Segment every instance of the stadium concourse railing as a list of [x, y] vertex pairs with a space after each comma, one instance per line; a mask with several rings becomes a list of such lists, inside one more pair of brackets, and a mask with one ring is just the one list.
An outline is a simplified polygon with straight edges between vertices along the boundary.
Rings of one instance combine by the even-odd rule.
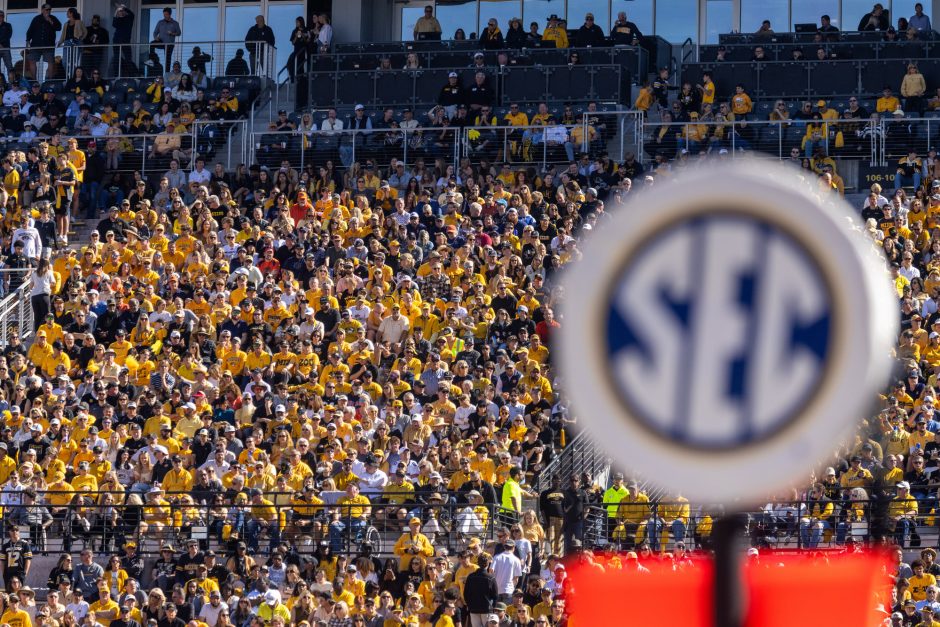
[[798, 121], [747, 121], [728, 122], [643, 122], [642, 147], [648, 160], [660, 152], [670, 158], [686, 150], [692, 157], [706, 152], [710, 154], [726, 150], [730, 159], [738, 158], [741, 152], [747, 152], [750, 159], [755, 153], [782, 160], [791, 158], [791, 150], [797, 149], [801, 158], [812, 156], [814, 146], [822, 147], [827, 155], [866, 160], [873, 166], [881, 163], [884, 146], [884, 121], [854, 122], [830, 122], [826, 124], [826, 132], [807, 137], [807, 123]]
[[362, 162], [368, 158], [375, 159], [381, 164], [388, 164], [392, 158], [410, 164], [419, 158], [432, 162], [437, 159], [443, 159], [446, 165], [458, 166], [461, 152], [461, 127], [419, 127], [412, 129], [392, 128], [326, 131], [321, 130], [269, 131], [251, 133], [250, 143], [251, 162], [269, 166], [280, 165], [281, 159], [289, 159], [294, 167], [301, 169], [311, 162], [321, 165], [332, 159], [334, 165], [348, 167], [355, 162]]
[[882, 142], [882, 149], [880, 165], [885, 166], [897, 163], [899, 159], [907, 157], [910, 151], [915, 151], [920, 159], [926, 158], [930, 149], [937, 149], [940, 131], [940, 117], [928, 115], [924, 117], [910, 116], [886, 116], [880, 120], [880, 134]]
[[[598, 137], [597, 142], [603, 145], [614, 163], [624, 163], [627, 153], [640, 154], [643, 137], [643, 126], [644, 116], [642, 112], [634, 110], [626, 111], [584, 112], [582, 123], [585, 127], [591, 126], [591, 120], [597, 120], [595, 131]], [[585, 133], [581, 151], [590, 153], [595, 156], [589, 141], [589, 134]]]
[[[28, 278], [29, 271], [6, 268], [0, 268], [0, 286], [2, 286], [2, 298], [0, 298], [0, 346], [7, 346], [11, 333], [16, 332], [25, 341], [31, 337], [34, 329], [34, 314], [31, 303], [30, 294], [30, 284]], [[10, 290], [9, 286], [11, 277], [23, 282], [18, 286]]]
[[[158, 503], [142, 491], [114, 492], [81, 491], [67, 493], [64, 505], [61, 492], [36, 490], [37, 503], [46, 507], [50, 515], [42, 524], [31, 524], [23, 517], [21, 489], [0, 491], [1, 525], [3, 532], [15, 525], [38, 553], [68, 552], [87, 547], [100, 552], [116, 552], [128, 541], [135, 540], [142, 555], [156, 555], [166, 543], [178, 547], [195, 538], [204, 549], [228, 550], [233, 540], [245, 541], [254, 552], [265, 553], [282, 541], [311, 551], [324, 540], [338, 553], [357, 553], [367, 544], [376, 555], [389, 555], [413, 516], [422, 521], [422, 531], [437, 549], [446, 548], [452, 555], [476, 539], [486, 544], [494, 539], [498, 530], [519, 521], [517, 515], [503, 511], [499, 504], [470, 505], [464, 500], [465, 492], [441, 492], [428, 502], [416, 503], [412, 492], [395, 495], [371, 496], [370, 511], [337, 503], [344, 491], [322, 492], [323, 504], [308, 505], [294, 501], [294, 492], [266, 492], [264, 498], [270, 503], [227, 505], [214, 502], [212, 493], [201, 494], [198, 488], [188, 493], [163, 493]], [[820, 517], [816, 500], [778, 500], [745, 512], [747, 536], [751, 545], [782, 550], [839, 548], [850, 542], [865, 544], [895, 543], [906, 548], [940, 546], [934, 501], [919, 500], [920, 513], [899, 521], [891, 508], [891, 496], [879, 499], [833, 500], [830, 512]], [[599, 493], [586, 514], [583, 541], [585, 548], [612, 548], [625, 551], [649, 545], [653, 550], [669, 550], [681, 541], [690, 549], [709, 549], [713, 522], [726, 514], [720, 506], [675, 501], [673, 496], [637, 503], [604, 503]], [[387, 502], [398, 495], [403, 502]]]
[[[31, 80], [48, 81], [69, 79], [75, 66], [82, 66], [88, 77], [92, 69], [99, 69], [103, 78], [114, 79], [163, 76], [172, 69], [173, 62], [179, 62], [183, 72], [190, 72], [194, 66], [204, 68], [207, 78], [226, 76], [229, 62], [236, 58], [236, 51], [241, 50], [250, 72], [238, 76], [255, 76], [274, 81], [279, 70], [276, 66], [277, 48], [262, 42], [257, 43], [256, 54], [251, 55], [245, 40], [225, 41], [199, 41], [179, 40], [169, 48], [171, 53], [168, 64], [166, 59], [167, 46], [159, 44], [139, 43], [98, 45], [82, 44], [71, 46], [56, 46], [55, 51], [55, 60], [51, 66], [43, 62], [37, 64], [37, 76], [26, 76]], [[15, 64], [23, 62], [28, 47], [12, 47], [10, 51]], [[154, 60], [159, 62], [160, 70], [153, 64]], [[156, 54], [156, 60], [150, 57], [152, 52]], [[199, 48], [198, 54], [194, 52], [194, 48]], [[254, 67], [249, 66], [253, 59]]]
[[[418, 110], [434, 107], [434, 98], [447, 83], [450, 72], [458, 73], [462, 84], [472, 84], [476, 70], [465, 65], [452, 67], [409, 69], [326, 71], [309, 72], [298, 89], [296, 109], [362, 104], [372, 106], [411, 106]], [[622, 102], [629, 98], [630, 73], [621, 66], [612, 64], [582, 65], [561, 64], [556, 66], [526, 65], [499, 68], [488, 66], [483, 69], [494, 92], [494, 106], [552, 101], [557, 102]]]
[[[213, 493], [202, 495], [197, 487], [192, 492], [164, 492], [159, 503], [146, 494], [154, 488], [136, 485], [126, 492], [80, 491], [63, 492], [36, 490], [36, 503], [46, 507], [51, 517], [42, 525], [30, 525], [22, 516], [22, 490], [0, 490], [0, 525], [5, 533], [10, 526], [17, 526], [38, 552], [71, 552], [86, 547], [105, 552], [117, 551], [128, 541], [135, 540], [142, 555], [156, 555], [165, 543], [179, 548], [189, 539], [197, 539], [204, 548], [227, 548], [232, 540], [246, 541], [253, 551], [266, 553], [281, 541], [312, 548], [327, 540], [336, 553], [358, 553], [366, 542], [376, 554], [390, 554], [400, 535], [408, 530], [408, 521], [415, 516], [422, 521], [422, 531], [436, 547], [459, 551], [475, 538], [486, 543], [493, 539], [497, 528], [516, 520], [505, 516], [496, 503], [472, 506], [465, 501], [465, 493], [442, 492], [422, 503], [414, 502], [414, 492], [368, 495], [371, 500], [370, 511], [363, 517], [362, 506], [337, 504], [344, 491], [321, 492], [322, 505], [307, 505], [294, 502], [295, 492], [265, 492], [264, 497], [271, 505], [226, 505], [212, 502]], [[192, 498], [182, 501], [184, 495]]]
[[[321, 166], [328, 160], [345, 167], [370, 157], [385, 165], [393, 158], [408, 164], [421, 157], [425, 162], [443, 159], [445, 165], [457, 167], [461, 157], [537, 164], [543, 167], [570, 162], [571, 158], [581, 153], [590, 153], [593, 157], [614, 147], [611, 156], [620, 161], [625, 153], [634, 149], [641, 134], [641, 117], [637, 112], [620, 111], [616, 112], [585, 112], [574, 126], [557, 125], [553, 140], [545, 141], [546, 127], [537, 125], [521, 126], [456, 126], [355, 130], [265, 131], [252, 133], [250, 141], [252, 162], [270, 166], [278, 165], [285, 158], [301, 168], [312, 161]], [[599, 118], [609, 129], [595, 133], [596, 139], [591, 142], [590, 119]]]
[[534, 491], [539, 492], [549, 488], [552, 480], [556, 477], [560, 480], [565, 487], [572, 476], [580, 476], [585, 473], [591, 478], [592, 482], [605, 475], [611, 466], [611, 459], [604, 453], [585, 432], [575, 434], [566, 444], [536, 476], [532, 486]]
[[[540, 164], [544, 168], [552, 164], [571, 162], [567, 155], [569, 150], [575, 155], [582, 150], [581, 142], [573, 139], [569, 127], [559, 124], [552, 127], [539, 125], [519, 126], [468, 126], [463, 129], [461, 154], [476, 160], [485, 159], [492, 161], [509, 160]], [[555, 129], [552, 138], [547, 139], [546, 134], [549, 128]]]
[[[836, 498], [830, 501], [831, 510], [825, 513], [826, 505], [812, 500], [777, 500], [745, 512], [746, 525], [745, 532], [751, 546], [782, 550], [808, 550], [841, 549], [848, 543], [879, 545], [886, 543], [913, 549], [920, 547], [940, 547], [940, 516], [933, 498], [918, 499], [919, 514], [901, 516], [892, 509], [892, 494], [877, 498]], [[671, 549], [681, 540], [689, 549], [709, 549], [712, 524], [727, 513], [723, 506], [674, 501], [675, 495], [658, 498], [650, 498], [649, 502], [620, 504], [597, 502], [589, 506], [584, 524], [584, 546], [589, 547], [612, 547], [627, 550], [646, 545], [654, 549]], [[677, 514], [687, 507], [679, 519], [681, 524], [676, 524]]]
[[[246, 162], [249, 155], [248, 120], [195, 120], [185, 133], [177, 133], [181, 140], [180, 169], [189, 172], [195, 168], [195, 156], [202, 156], [208, 161], [221, 161], [229, 167]], [[94, 152], [105, 154], [116, 149], [118, 157], [117, 168], [110, 168], [112, 172], [127, 173], [135, 171], [163, 174], [168, 168], [173, 153], [155, 154], [154, 146], [161, 133], [140, 133], [99, 136], [77, 135], [63, 135], [64, 140], [75, 136], [85, 147], [90, 139], [96, 142]], [[5, 149], [25, 149], [44, 138], [37, 138], [29, 142], [19, 142], [13, 137], [5, 145]], [[225, 147], [224, 160], [218, 150]], [[91, 151], [86, 147], [86, 153]]]

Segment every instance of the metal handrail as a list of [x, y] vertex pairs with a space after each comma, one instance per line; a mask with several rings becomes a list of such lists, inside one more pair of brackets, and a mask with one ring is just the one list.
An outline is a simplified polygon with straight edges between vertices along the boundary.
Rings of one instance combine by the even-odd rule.
[[[190, 71], [188, 64], [194, 47], [199, 47], [201, 53], [208, 55], [202, 62], [206, 69], [206, 76], [210, 78], [225, 76], [226, 65], [235, 57], [236, 50], [242, 49], [246, 63], [251, 61], [248, 46], [244, 40], [224, 41], [189, 41], [177, 40], [172, 46], [170, 62], [166, 63], [166, 45], [148, 42], [119, 44], [82, 44], [67, 47], [55, 46], [56, 54], [61, 57], [64, 76], [50, 76], [49, 69], [43, 64], [43, 71], [35, 80], [66, 80], [72, 76], [70, 70], [79, 65], [86, 69], [86, 76], [90, 76], [90, 69], [99, 69], [101, 76], [110, 79], [137, 78], [152, 75], [146, 71], [145, 62], [151, 51], [155, 51], [163, 68], [159, 75], [163, 76], [172, 69], [173, 62], [179, 62], [184, 73]], [[260, 54], [255, 56], [255, 68], [249, 67], [249, 73], [243, 76], [258, 76], [264, 79], [275, 80], [277, 74], [276, 63], [277, 48], [264, 42], [251, 42], [261, 47]], [[31, 48], [25, 47], [13, 47], [9, 50], [15, 62], [24, 57]]]
[[[410, 139], [419, 133], [423, 136], [438, 135], [444, 132], [453, 134], [453, 145], [446, 154], [438, 155], [447, 158], [456, 169], [458, 164], [462, 128], [453, 126], [451, 127], [417, 127], [413, 129], [390, 128], [324, 130], [262, 131], [251, 133], [251, 162], [259, 161], [258, 152], [267, 144], [283, 144], [282, 151], [296, 158], [299, 168], [303, 169], [306, 160], [313, 156], [323, 157], [324, 161], [330, 156], [326, 151], [339, 151], [340, 158], [347, 158], [352, 162], [357, 161], [357, 152], [360, 157], [363, 152], [383, 152], [394, 156], [407, 164], [412, 163], [415, 155], [420, 155], [424, 149], [412, 146]], [[387, 146], [364, 146], [361, 137], [378, 137], [390, 133], [401, 133], [402, 140], [400, 144]], [[308, 141], [312, 139], [324, 139], [339, 140], [327, 147], [317, 147], [314, 141], [306, 150], [295, 144], [305, 136]]]
[[[409, 519], [416, 517], [422, 521], [422, 530], [436, 545], [460, 551], [472, 539], [490, 541], [498, 527], [512, 521], [504, 516], [498, 503], [486, 503], [476, 507], [467, 503], [463, 493], [440, 492], [441, 501], [426, 503], [414, 501], [414, 491], [370, 495], [370, 505], [336, 503], [344, 491], [321, 493], [324, 504], [293, 503], [296, 492], [265, 492], [262, 502], [216, 506], [209, 500], [198, 503], [183, 502], [178, 498], [195, 492], [166, 492], [156, 501], [147, 498], [148, 485], [136, 484], [125, 492], [36, 490], [36, 504], [46, 508], [51, 518], [47, 520], [48, 532], [21, 519], [23, 491], [7, 490], [0, 492], [1, 526], [6, 530], [11, 524], [21, 527], [23, 534], [38, 550], [49, 551], [60, 547], [67, 552], [77, 543], [113, 551], [132, 539], [137, 543], [139, 553], [145, 555], [158, 553], [163, 544], [180, 545], [193, 538], [205, 547], [214, 544], [223, 548], [230, 539], [246, 540], [252, 549], [264, 551], [266, 545], [274, 546], [283, 539], [299, 540], [305, 537], [313, 540], [312, 547], [322, 540], [330, 542], [334, 552], [355, 553], [362, 541], [372, 542], [375, 553], [388, 554], [402, 533], [407, 532]], [[141, 495], [143, 503], [137, 504], [127, 502], [131, 494]], [[68, 503], [52, 505], [62, 497], [68, 498]], [[369, 507], [368, 516], [361, 516], [363, 507]]]
[[[708, 151], [710, 142], [714, 137], [714, 130], [727, 129], [727, 134], [718, 140], [719, 147], [728, 149], [731, 157], [740, 149], [755, 150], [773, 156], [773, 152], [769, 149], [769, 140], [762, 138], [752, 138], [748, 140], [741, 137], [741, 131], [749, 128], [766, 129], [777, 129], [776, 138], [771, 138], [776, 145], [776, 158], [781, 159], [789, 158], [789, 149], [795, 146], [801, 149], [801, 156], [805, 154], [802, 143], [803, 137], [802, 129], [810, 125], [826, 127], [829, 132], [823, 134], [818, 140], [826, 149], [827, 154], [831, 154], [830, 145], [834, 134], [842, 127], [856, 126], [861, 127], [869, 122], [864, 120], [847, 120], [838, 119], [817, 121], [793, 120], [737, 120], [730, 122], [699, 121], [695, 122], [656, 122], [644, 121], [642, 137], [644, 142], [656, 136], [662, 127], [675, 128], [677, 137], [675, 138], [677, 149], [684, 149], [693, 154]], [[694, 127], [705, 127], [708, 132], [707, 137], [701, 142], [692, 139], [690, 131]], [[858, 156], [874, 161], [878, 152], [873, 144], [870, 153]], [[798, 129], [788, 138], [784, 137], [787, 129]]]
[[533, 491], [540, 492], [548, 488], [551, 484], [551, 480], [558, 477], [564, 486], [574, 473], [587, 472], [593, 479], [607, 472], [611, 465], [611, 460], [599, 448], [587, 434], [582, 432], [574, 436], [566, 445], [537, 475], [533, 484]]
[[[511, 102], [544, 102], [546, 93], [550, 90], [549, 80], [555, 72], [567, 69], [583, 70], [591, 80], [591, 87], [576, 95], [565, 98], [574, 102], [602, 101], [607, 102], [620, 101], [625, 97], [620, 93], [624, 68], [617, 63], [554, 66], [534, 65], [508, 66], [508, 72], [493, 71], [489, 67], [487, 73], [491, 79], [491, 84], [502, 83], [495, 88], [497, 95], [502, 95], [502, 102], [493, 102], [494, 106], [507, 105]], [[361, 93], [355, 94], [356, 102], [367, 102], [384, 103], [382, 93], [376, 86], [378, 79], [387, 76], [411, 81], [412, 93], [407, 99], [398, 100], [397, 105], [434, 106], [438, 86], [430, 93], [417, 91], [417, 78], [426, 72], [440, 73], [444, 78], [449, 72], [466, 73], [473, 70], [465, 66], [455, 67], [380, 70], [376, 69], [344, 71], [329, 70], [308, 72], [303, 80], [308, 80], [308, 98], [307, 107], [317, 107], [317, 101], [312, 98], [312, 94], [317, 93], [328, 97], [329, 104], [353, 104], [347, 98], [349, 94], [340, 94], [339, 87], [342, 81], [359, 76], [370, 79], [369, 86], [364, 88]], [[510, 84], [512, 72], [517, 70], [537, 70], [540, 74], [539, 78], [522, 99], [513, 99], [507, 96], [505, 87]], [[604, 81], [595, 81], [596, 74], [606, 70], [614, 71], [617, 76]], [[612, 85], [617, 87], [617, 95], [606, 96], [606, 92], [596, 91], [595, 86], [602, 88]], [[325, 85], [317, 84], [320, 79]], [[328, 104], [325, 100], [320, 104]], [[447, 81], [445, 77], [441, 84]]]
[[871, 162], [884, 167], [888, 165], [888, 128], [893, 124], [901, 123], [926, 126], [926, 133], [921, 137], [914, 137], [915, 144], [907, 144], [903, 147], [905, 156], [908, 150], [919, 148], [918, 153], [923, 156], [934, 144], [932, 137], [932, 126], [934, 130], [940, 125], [940, 117], [916, 117], [907, 115], [900, 117], [885, 114], [879, 121], [879, 134], [872, 133], [872, 141], [877, 143], [878, 152]]
[[[10, 332], [16, 330], [21, 339], [27, 339], [32, 335], [34, 323], [30, 292], [29, 270], [20, 271], [8, 269], [4, 269], [4, 274], [15, 272], [24, 272], [25, 276], [21, 285], [0, 300], [0, 343], [5, 346], [8, 344]], [[0, 279], [5, 287], [8, 277], [4, 276]]]

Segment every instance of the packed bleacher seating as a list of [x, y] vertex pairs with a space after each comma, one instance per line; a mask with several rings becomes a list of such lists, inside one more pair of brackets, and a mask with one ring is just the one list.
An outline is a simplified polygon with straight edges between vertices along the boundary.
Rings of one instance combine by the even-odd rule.
[[[635, 186], [660, 185], [692, 160], [767, 153], [794, 163], [821, 193], [845, 194], [842, 161], [889, 157], [896, 174], [859, 203], [864, 232], [892, 263], [904, 331], [897, 348], [899, 375], [853, 441], [834, 453], [827, 469], [747, 515], [753, 551], [850, 550], [861, 544], [895, 544], [905, 550], [939, 543], [937, 489], [930, 473], [940, 470], [940, 421], [934, 413], [940, 364], [940, 175], [929, 118], [940, 106], [936, 42], [926, 31], [893, 42], [885, 33], [734, 33], [670, 69], [657, 42], [627, 28], [584, 48], [585, 34], [559, 26], [537, 46], [461, 41], [331, 44], [325, 18], [294, 41], [295, 110], [277, 111], [246, 164], [216, 160], [221, 126], [246, 115], [268, 86], [260, 76], [205, 75], [199, 51], [177, 50], [190, 64], [143, 78], [117, 72], [103, 59], [85, 76], [5, 85], [0, 122], [7, 139], [3, 184], [0, 397], [0, 569], [7, 595], [0, 595], [0, 622], [15, 627], [87, 624], [91, 627], [290, 627], [366, 625], [568, 625], [566, 565], [575, 560], [613, 569], [662, 560], [683, 567], [710, 550], [712, 523], [725, 512], [623, 474], [584, 436], [555, 375], [556, 306], [566, 297], [555, 280]], [[899, 556], [896, 612], [925, 600], [940, 573], [932, 548], [909, 567]], [[611, 158], [631, 116], [641, 120], [633, 148]]]

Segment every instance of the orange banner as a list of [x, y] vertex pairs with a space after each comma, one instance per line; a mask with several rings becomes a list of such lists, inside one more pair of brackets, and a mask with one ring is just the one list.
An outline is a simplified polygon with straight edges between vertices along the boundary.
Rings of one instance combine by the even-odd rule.
[[[744, 568], [746, 596], [745, 627], [791, 627], [795, 625], [825, 625], [829, 627], [879, 627], [888, 615], [883, 607], [890, 598], [891, 581], [888, 558], [882, 554], [859, 554], [815, 554], [766, 555], [751, 559]], [[700, 560], [676, 570], [671, 563], [647, 564], [648, 572], [599, 567], [588, 564], [572, 564], [569, 568], [571, 580], [571, 597], [567, 603], [572, 620], [571, 627], [584, 627], [606, 625], [646, 627], [669, 624], [680, 624], [684, 627], [713, 627], [713, 566], [711, 560]]]

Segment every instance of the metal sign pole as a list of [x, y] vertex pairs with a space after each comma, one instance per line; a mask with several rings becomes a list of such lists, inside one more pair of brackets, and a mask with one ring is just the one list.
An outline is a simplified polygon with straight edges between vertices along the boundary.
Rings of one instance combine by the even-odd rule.
[[714, 549], [714, 579], [713, 584], [715, 627], [743, 627], [746, 605], [746, 590], [743, 580], [743, 533], [745, 529], [745, 520], [742, 515], [733, 514], [714, 521], [712, 533]]

